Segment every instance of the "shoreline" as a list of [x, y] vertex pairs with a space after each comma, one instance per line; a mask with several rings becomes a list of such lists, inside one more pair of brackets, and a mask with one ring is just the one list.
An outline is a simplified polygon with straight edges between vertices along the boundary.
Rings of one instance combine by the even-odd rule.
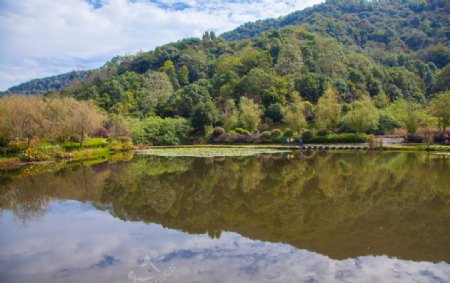
[[[371, 149], [367, 143], [361, 143], [357, 144], [306, 144], [302, 146], [298, 145], [261, 144], [236, 144], [232, 145], [222, 144], [208, 144], [188, 145], [166, 146], [150, 146], [149, 149], [153, 148], [158, 149], [192, 148], [237, 148], [260, 149], [274, 149], [293, 150], [316, 151], [352, 151], [395, 151], [428, 152], [432, 152], [439, 155], [446, 156], [450, 156], [450, 146], [440, 145], [432, 145], [428, 146], [424, 145], [385, 145], [372, 148]], [[33, 165], [43, 165], [62, 162], [60, 163], [73, 164], [79, 162], [86, 162], [94, 160], [101, 160], [103, 161], [113, 159], [110, 157], [121, 153], [110, 152], [106, 153], [103, 148], [103, 154], [90, 156], [90, 154], [78, 156], [78, 158], [58, 159], [43, 161], [34, 161], [28, 162], [20, 160], [18, 157], [10, 157], [0, 158], [0, 170], [5, 170]], [[133, 149], [135, 150], [121, 152], [124, 153], [134, 153], [145, 152], [146, 149]]]

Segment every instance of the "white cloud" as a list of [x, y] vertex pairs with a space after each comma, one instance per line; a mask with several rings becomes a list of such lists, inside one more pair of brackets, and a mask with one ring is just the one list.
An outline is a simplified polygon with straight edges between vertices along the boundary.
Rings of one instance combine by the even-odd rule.
[[271, 0], [226, 1], [220, 0], [158, 0], [93, 0], [89, 1], [79, 0], [26, 0], [22, 1], [10, 0], [1, 0], [0, 5], [0, 61], [0, 89], [4, 89], [27, 80], [56, 74], [76, 69], [81, 65], [87, 68], [97, 67], [115, 55], [132, 54], [140, 50], [149, 50], [159, 45], [178, 40], [186, 37], [199, 36], [206, 30], [213, 30], [219, 33], [232, 29], [245, 22], [272, 17], [277, 17], [324, 1], [322, 0], [306, 0], [302, 1], [288, 0], [281, 1]]

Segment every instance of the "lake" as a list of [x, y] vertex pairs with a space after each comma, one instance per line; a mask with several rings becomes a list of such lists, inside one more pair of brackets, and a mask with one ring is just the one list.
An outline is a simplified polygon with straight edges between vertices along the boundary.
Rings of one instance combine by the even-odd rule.
[[0, 282], [287, 282], [450, 282], [450, 158], [426, 153], [400, 152], [325, 152], [313, 151], [301, 153], [264, 153], [243, 157], [169, 157], [136, 155], [129, 160], [112, 160], [97, 164], [56, 168], [48, 173], [36, 166], [0, 171]]

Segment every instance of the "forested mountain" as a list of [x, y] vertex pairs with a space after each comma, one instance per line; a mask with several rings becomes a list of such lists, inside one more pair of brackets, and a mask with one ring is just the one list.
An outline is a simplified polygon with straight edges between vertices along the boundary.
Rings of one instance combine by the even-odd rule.
[[[203, 135], [205, 128], [222, 125], [228, 132], [240, 127], [250, 131], [258, 131], [282, 125], [299, 132], [305, 129], [364, 132], [389, 130], [401, 126], [413, 133], [425, 125], [438, 125], [434, 118], [425, 113], [425, 104], [439, 93], [450, 89], [449, 4], [448, 0], [414, 0], [394, 1], [388, 0], [372, 1], [330, 0], [325, 3], [275, 20], [267, 20], [245, 25], [218, 38], [213, 32], [205, 32], [202, 39], [190, 38], [131, 56], [115, 57], [101, 68], [88, 72], [85, 79], [76, 80], [60, 91], [60, 95], [67, 95], [84, 100], [90, 99], [109, 113], [130, 119], [141, 120], [149, 117], [181, 119], [198, 133]], [[152, 120], [145, 131], [150, 132], [160, 120]], [[446, 117], [439, 125], [446, 125]], [[171, 135], [163, 138], [171, 140]]]
[[314, 32], [333, 37], [345, 45], [368, 49], [373, 53], [380, 50], [402, 51], [407, 53], [422, 50], [417, 53], [417, 57], [434, 63], [441, 68], [450, 62], [449, 40], [450, 34], [449, 28], [450, 24], [450, 1], [445, 0], [328, 0], [324, 3], [304, 10], [294, 12], [286, 16], [275, 19], [262, 20], [242, 25], [234, 30], [220, 35], [227, 40], [244, 39], [260, 35], [265, 32], [291, 25], [301, 25]]
[[50, 91], [58, 91], [67, 86], [71, 83], [76, 80], [81, 80], [85, 79], [87, 75], [87, 71], [73, 71], [71, 72], [39, 79], [35, 79], [12, 87], [5, 91], [4, 94], [11, 93], [16, 93], [33, 95], [46, 93]]

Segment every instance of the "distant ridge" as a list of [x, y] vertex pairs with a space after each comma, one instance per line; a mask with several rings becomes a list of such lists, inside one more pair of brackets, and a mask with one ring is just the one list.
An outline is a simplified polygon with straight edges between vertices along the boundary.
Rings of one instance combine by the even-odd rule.
[[83, 80], [87, 77], [88, 71], [72, 71], [67, 73], [62, 74], [33, 80], [14, 86], [10, 88], [4, 92], [0, 93], [0, 95], [3, 95], [11, 93], [33, 95], [37, 95], [44, 94], [50, 91], [58, 91], [65, 87], [69, 85], [76, 80]]

